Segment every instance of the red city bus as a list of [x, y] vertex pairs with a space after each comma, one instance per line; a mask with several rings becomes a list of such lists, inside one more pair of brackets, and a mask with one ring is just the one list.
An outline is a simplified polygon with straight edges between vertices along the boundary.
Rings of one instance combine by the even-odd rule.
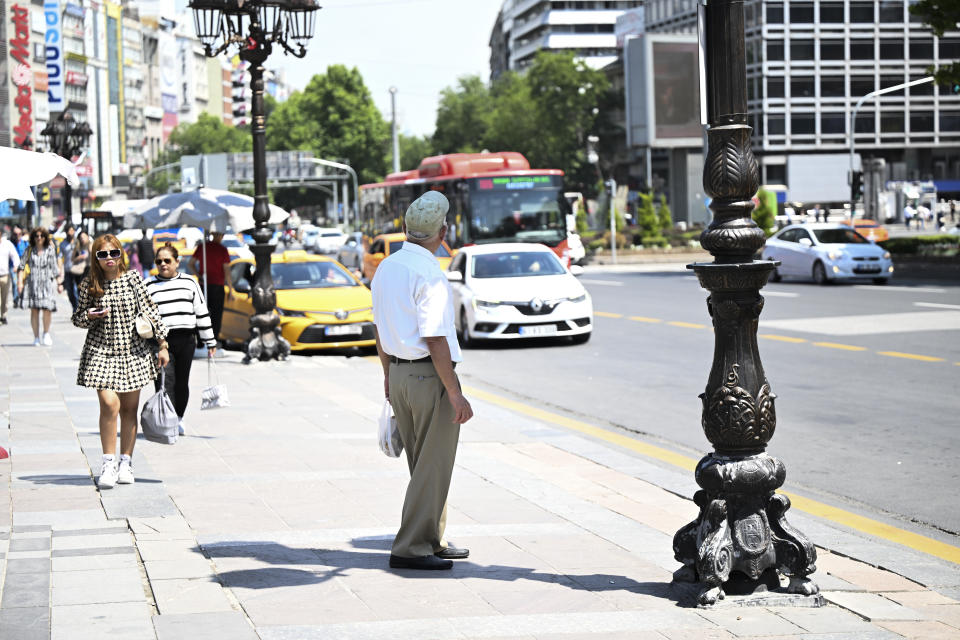
[[388, 175], [384, 182], [360, 186], [360, 230], [370, 237], [381, 233], [398, 232], [404, 213], [411, 202], [428, 190], [436, 190], [446, 195], [450, 202], [447, 242], [451, 247], [458, 248], [465, 245], [499, 242], [528, 242], [541, 243], [551, 247], [564, 262], [568, 264], [567, 217], [570, 207], [564, 196], [563, 171], [555, 169], [531, 169], [525, 157], [516, 151], [472, 154], [450, 154], [424, 158], [417, 169]]

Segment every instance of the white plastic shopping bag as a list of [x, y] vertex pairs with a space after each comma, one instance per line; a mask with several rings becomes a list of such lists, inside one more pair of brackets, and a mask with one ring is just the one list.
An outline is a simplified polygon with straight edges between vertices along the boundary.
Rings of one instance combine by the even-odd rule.
[[397, 420], [390, 403], [389, 399], [385, 399], [379, 420], [379, 446], [381, 451], [386, 455], [390, 457], [399, 457], [403, 449], [403, 445], [397, 424]]
[[203, 389], [201, 393], [201, 410], [230, 406], [226, 385], [220, 383], [219, 378], [214, 365], [213, 358], [208, 357], [208, 386]]

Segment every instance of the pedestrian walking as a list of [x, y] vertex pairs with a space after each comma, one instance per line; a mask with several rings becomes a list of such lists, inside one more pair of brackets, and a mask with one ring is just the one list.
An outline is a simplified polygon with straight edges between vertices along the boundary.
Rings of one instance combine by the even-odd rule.
[[956, 222], [956, 213], [957, 209], [955, 200], [950, 200], [950, 212], [951, 222]]
[[215, 339], [219, 338], [222, 320], [225, 298], [225, 286], [232, 286], [229, 267], [230, 260], [229, 251], [221, 244], [223, 233], [212, 233], [208, 239], [198, 245], [191, 259], [191, 266], [197, 275], [200, 282], [206, 282], [206, 289], [207, 303], [210, 314], [212, 327]]
[[147, 278], [155, 260], [155, 255], [152, 237], [152, 230], [146, 230], [136, 245], [136, 250], [140, 267], [144, 277]]
[[90, 250], [92, 243], [90, 236], [85, 230], [81, 230], [77, 235], [73, 248], [70, 271], [77, 285], [82, 279], [88, 275], [90, 266]]
[[3, 235], [0, 235], [0, 326], [9, 323], [6, 316], [11, 296], [11, 289], [16, 290], [16, 286], [13, 286], [13, 280], [20, 266], [20, 258], [15, 246], [8, 238], [8, 233], [5, 228]]
[[[198, 332], [208, 351], [208, 357], [213, 357], [217, 349], [209, 313], [202, 293], [195, 279], [179, 272], [179, 253], [172, 244], [167, 243], [156, 251], [155, 262], [159, 273], [146, 281], [147, 291], [158, 307], [161, 316], [168, 330], [168, 337], [170, 360], [165, 367], [165, 386], [179, 419], [179, 434], [184, 435], [186, 430], [183, 420], [189, 397], [189, 380]], [[155, 388], [159, 391], [160, 381], [155, 379]]]
[[66, 292], [72, 307], [72, 311], [75, 312], [77, 308], [77, 295], [76, 286], [79, 279], [75, 277], [72, 267], [73, 254], [76, 243], [76, 231], [72, 225], [67, 225], [65, 229], [66, 238], [59, 243], [59, 251], [63, 264], [63, 287]]
[[[166, 326], [162, 320], [157, 306], [150, 297], [139, 273], [130, 270], [120, 241], [114, 235], [106, 234], [96, 238], [92, 247], [94, 257], [88, 276], [81, 281], [78, 294], [78, 308], [72, 317], [73, 325], [88, 330], [80, 358], [77, 385], [96, 389], [100, 406], [99, 427], [102, 450], [102, 461], [98, 484], [100, 489], [112, 488], [116, 484], [131, 484], [135, 482], [131, 461], [137, 433], [137, 412], [140, 390], [159, 375], [159, 367], [165, 367], [169, 361]], [[136, 330], [135, 321], [139, 315], [148, 318], [153, 326], [158, 348], [156, 356]], [[118, 416], [120, 424], [120, 459], [116, 458]]]
[[[55, 243], [51, 240], [49, 231], [42, 227], [36, 227], [30, 234], [29, 244], [20, 264], [19, 289], [22, 301], [31, 312], [31, 324], [34, 335], [34, 346], [51, 346], [53, 342], [50, 332], [52, 313], [56, 311], [56, 296], [63, 291], [63, 273]], [[41, 312], [42, 314], [42, 336], [41, 333]]]
[[[28, 239], [24, 237], [23, 230], [19, 225], [14, 225], [12, 233], [11, 241], [16, 248], [20, 264], [22, 265], [24, 256], [27, 248], [29, 244]], [[19, 289], [18, 283], [14, 281], [13, 288], [14, 307], [23, 308], [23, 301]]]
[[445, 219], [449, 204], [445, 196], [435, 191], [428, 191], [408, 207], [402, 227], [407, 241], [379, 265], [371, 285], [377, 350], [384, 372], [384, 391], [395, 413], [411, 476], [405, 495], [400, 527], [393, 543], [389, 563], [390, 567], [429, 570], [451, 569], [453, 559], [467, 558], [470, 551], [452, 546], [444, 538], [448, 494], [457, 448], [460, 425], [473, 417], [471, 405], [462, 393], [454, 368], [462, 357], [456, 336], [451, 288], [434, 255], [448, 231]]
[[904, 206], [903, 213], [904, 223], [907, 230], [910, 230], [911, 222], [916, 213], [916, 211], [908, 201]]

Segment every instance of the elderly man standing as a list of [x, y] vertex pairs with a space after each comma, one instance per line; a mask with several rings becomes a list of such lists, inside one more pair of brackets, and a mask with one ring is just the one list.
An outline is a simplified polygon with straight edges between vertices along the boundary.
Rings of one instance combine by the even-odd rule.
[[455, 459], [460, 426], [473, 416], [472, 408], [462, 393], [454, 369], [462, 357], [455, 333], [451, 288], [434, 255], [447, 231], [445, 220], [449, 205], [445, 195], [430, 190], [412, 203], [406, 211], [403, 228], [407, 238], [401, 249], [380, 263], [371, 284], [378, 353], [384, 370], [384, 390], [395, 412], [411, 476], [405, 496], [400, 527], [393, 544], [389, 563], [392, 568], [438, 570], [451, 569], [453, 559], [467, 558], [470, 551], [449, 546], [444, 538], [447, 497]]

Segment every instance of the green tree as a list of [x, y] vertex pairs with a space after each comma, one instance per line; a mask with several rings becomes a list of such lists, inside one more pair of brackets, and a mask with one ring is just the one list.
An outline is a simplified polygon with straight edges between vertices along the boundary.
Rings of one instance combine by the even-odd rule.
[[662, 230], [666, 230], [671, 228], [673, 224], [671, 212], [670, 208], [667, 203], [666, 196], [661, 194], [657, 213], [659, 222], [659, 228]]
[[433, 146], [440, 153], [474, 153], [483, 150], [482, 144], [487, 132], [489, 116], [492, 106], [490, 91], [478, 75], [469, 75], [458, 78], [457, 89], [447, 87], [442, 91], [438, 107], [435, 131], [433, 137]]
[[[925, 24], [938, 38], [942, 38], [946, 32], [956, 30], [960, 21], [960, 0], [920, 0], [909, 7], [911, 15]], [[929, 66], [928, 71], [934, 74], [937, 83], [955, 93], [960, 91], [960, 62], [956, 61], [949, 64], [941, 63], [939, 70]]]
[[358, 70], [340, 65], [330, 65], [324, 74], [315, 74], [303, 91], [294, 92], [289, 99], [277, 105], [267, 122], [267, 148], [271, 150], [311, 150], [318, 157], [347, 163], [356, 171], [361, 183], [379, 181], [386, 172], [390, 134], [388, 125], [377, 108]]
[[[400, 161], [400, 170], [405, 171], [415, 169], [419, 166], [421, 160], [434, 154], [434, 150], [432, 140], [430, 136], [412, 136], [400, 133], [398, 135], [398, 142]], [[392, 171], [393, 162], [392, 143], [390, 150], [387, 156], [387, 165]]]
[[661, 246], [667, 242], [661, 234], [661, 223], [653, 204], [653, 194], [640, 192], [639, 195], [639, 203], [637, 211], [637, 224], [639, 228], [639, 232], [640, 244], [647, 246]]
[[753, 209], [752, 217], [758, 226], [763, 229], [767, 236], [772, 235], [775, 225], [775, 219], [777, 208], [776, 193], [761, 188], [757, 193], [758, 205]]
[[508, 72], [501, 75], [491, 89], [492, 109], [488, 118], [488, 126], [483, 141], [483, 147], [492, 151], [516, 151], [527, 157], [533, 167], [535, 162], [531, 157], [535, 140], [540, 134], [537, 127], [537, 114], [530, 94], [529, 85], [525, 77], [513, 72]]

